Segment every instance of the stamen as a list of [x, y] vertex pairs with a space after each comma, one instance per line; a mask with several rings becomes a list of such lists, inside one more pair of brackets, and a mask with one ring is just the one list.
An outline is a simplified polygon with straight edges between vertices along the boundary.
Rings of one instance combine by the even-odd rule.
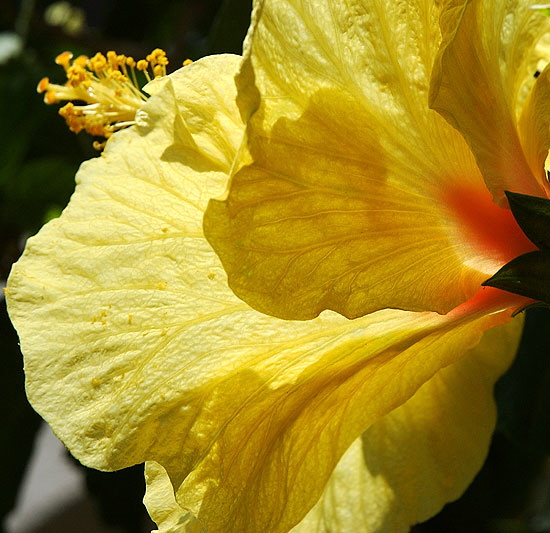
[[[91, 58], [80, 56], [74, 59], [72, 52], [63, 52], [56, 57], [55, 62], [64, 68], [67, 79], [65, 85], [51, 84], [48, 78], [42, 78], [37, 87], [37, 91], [44, 94], [44, 103], [51, 104], [65, 101], [69, 102], [58, 111], [71, 130], [77, 133], [84, 130], [93, 135], [107, 139], [116, 131], [134, 124], [136, 112], [140, 109], [148, 97], [141, 89], [136, 73], [136, 69], [144, 75], [146, 81], [165, 76], [168, 60], [164, 51], [156, 48], [144, 59], [137, 61], [132, 57], [110, 51], [105, 55], [98, 53]], [[105, 146], [105, 142], [95, 141], [94, 146], [100, 150]], [[76, 105], [72, 101], [82, 102], [82, 105]]]

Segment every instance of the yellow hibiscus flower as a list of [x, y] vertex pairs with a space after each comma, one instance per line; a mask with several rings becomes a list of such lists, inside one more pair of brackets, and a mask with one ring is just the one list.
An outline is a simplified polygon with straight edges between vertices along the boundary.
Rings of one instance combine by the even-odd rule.
[[503, 195], [504, 189], [547, 198], [549, 188], [543, 168], [550, 144], [548, 71], [541, 39], [549, 27], [548, 20], [523, 1], [333, 0], [257, 0], [243, 56], [210, 56], [149, 85], [152, 95], [132, 117], [133, 126], [111, 133], [102, 156], [82, 164], [72, 200], [60, 218], [49, 223], [32, 239], [10, 275], [7, 293], [10, 314], [20, 334], [30, 402], [82, 463], [110, 471], [146, 461], [147, 507], [161, 532], [400, 532], [438, 512], [445, 503], [460, 496], [484, 461], [496, 419], [492, 387], [514, 358], [522, 323], [511, 314], [528, 299], [479, 285], [510, 260], [534, 248], [515, 223]]

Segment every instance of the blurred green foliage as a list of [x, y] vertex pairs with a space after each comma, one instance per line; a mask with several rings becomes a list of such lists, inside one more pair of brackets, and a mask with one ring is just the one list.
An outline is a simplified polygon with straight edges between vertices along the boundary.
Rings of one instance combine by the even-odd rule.
[[[54, 2], [42, 0], [4, 0], [0, 6], [0, 32], [19, 35], [23, 48], [21, 54], [0, 61], [0, 264], [2, 281], [6, 278], [11, 264], [17, 259], [26, 237], [36, 232], [45, 221], [58, 215], [73, 191], [75, 172], [82, 161], [98, 155], [92, 148], [92, 139], [85, 134], [74, 135], [66, 127], [55, 106], [45, 106], [36, 91], [36, 84], [45, 75], [55, 82], [63, 82], [63, 71], [53, 61], [56, 55], [65, 50], [89, 55], [109, 49], [142, 58], [154, 47], [164, 48], [172, 62], [168, 70], [174, 70], [187, 58], [196, 59], [209, 53], [239, 52], [249, 21], [251, 0], [171, 0], [159, 2], [142, 0], [123, 1], [93, 0], [72, 2], [73, 15], [82, 17], [82, 25], [48, 21], [46, 15]], [[515, 364], [498, 384], [499, 424], [486, 465], [464, 497], [446, 507], [437, 517], [415, 528], [418, 533], [444, 532], [531, 533], [550, 532], [550, 480], [548, 460], [550, 445], [550, 339], [547, 328], [550, 323], [550, 311], [542, 309], [529, 310], [524, 338]], [[2, 349], [1, 387], [8, 402], [0, 402], [0, 416], [4, 422], [0, 443], [0, 521], [13, 505], [39, 420], [25, 400], [21, 354], [3, 305], [0, 317], [0, 345]], [[142, 470], [140, 466], [123, 472], [107, 474], [86, 469], [89, 491], [94, 495], [106, 522], [128, 532], [135, 533], [146, 516], [141, 501], [144, 489]]]

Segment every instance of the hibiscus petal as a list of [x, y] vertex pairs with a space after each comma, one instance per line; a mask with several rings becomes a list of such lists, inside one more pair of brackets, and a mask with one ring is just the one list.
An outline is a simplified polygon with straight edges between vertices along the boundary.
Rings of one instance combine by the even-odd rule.
[[[229, 293], [229, 304], [211, 291], [211, 284], [225, 286], [215, 278], [224, 276], [201, 232], [202, 214], [211, 195], [222, 191], [244, 131], [235, 102], [234, 76], [240, 60], [239, 56], [214, 56], [194, 63], [153, 86], [155, 93], [135, 117], [139, 126], [119, 132], [110, 139], [102, 156], [83, 164], [77, 175], [77, 188], [62, 216], [43, 227], [39, 234], [29, 240], [22, 258], [12, 268], [6, 291], [9, 313], [19, 332], [25, 360], [28, 395], [38, 411], [43, 413], [62, 439], [72, 443], [73, 453], [98, 468], [114, 468], [134, 461], [150, 445], [146, 442], [127, 457], [110, 448], [111, 433], [122, 430], [121, 414], [132, 407], [123, 399], [126, 388], [141, 387], [141, 395], [151, 383], [145, 374], [153, 368], [155, 375], [168, 370], [162, 357], [178, 357], [200, 341], [200, 323], [216, 318], [220, 309], [226, 314], [247, 307]], [[96, 416], [87, 413], [89, 402], [102, 405]], [[63, 393], [51, 384], [66, 380]], [[178, 345], [183, 330], [190, 338]], [[161, 397], [150, 397], [149, 402], [163, 402]], [[105, 402], [111, 394], [121, 401]], [[72, 412], [72, 401], [83, 409]], [[202, 269], [200, 261], [204, 254], [206, 263]], [[197, 300], [202, 301], [202, 308], [194, 307]]]
[[518, 126], [521, 141], [524, 148], [525, 156], [530, 166], [532, 172], [539, 182], [548, 187], [548, 181], [546, 177], [545, 164], [550, 146], [550, 67], [547, 67], [538, 77], [523, 109]]
[[498, 378], [507, 368], [515, 355], [521, 331], [521, 320], [487, 331], [479, 345], [469, 351], [463, 359], [443, 369], [421, 387], [413, 397], [369, 428], [350, 448], [339, 462], [321, 499], [292, 533], [329, 532], [349, 533], [375, 531], [379, 533], [396, 533], [408, 531], [411, 525], [425, 520], [437, 513], [444, 504], [459, 497], [470, 483], [484, 461], [496, 421], [496, 411], [493, 398], [493, 386]]
[[223, 261], [232, 289], [251, 306], [267, 314], [288, 319], [309, 319], [330, 308], [351, 319], [384, 308], [446, 312], [475, 293], [484, 276], [477, 261], [463, 261], [463, 243], [455, 238], [454, 223], [445, 196], [458, 187], [470, 191], [486, 188], [471, 154], [461, 136], [428, 106], [428, 90], [431, 68], [439, 46], [438, 7], [432, 2], [329, 1], [315, 4], [294, 0], [259, 4], [246, 49], [248, 57], [239, 79], [241, 109], [246, 117], [257, 108], [248, 125], [249, 153], [253, 163], [240, 169], [232, 179], [227, 200], [211, 202], [205, 217], [205, 234]]
[[[496, 419], [493, 391], [494, 382], [507, 368], [515, 354], [521, 331], [522, 321], [515, 321], [485, 333], [481, 342], [459, 361], [443, 369], [420, 388], [412, 398], [377, 422], [352, 444], [337, 465], [319, 501], [302, 521], [292, 529], [292, 533], [364, 532], [393, 533], [406, 532], [412, 524], [425, 520], [438, 512], [443, 505], [461, 495], [482, 465], [488, 449]], [[196, 520], [177, 503], [168, 475], [160, 465], [151, 462], [146, 465], [147, 494], [144, 501], [152, 517], [158, 524], [160, 533], [205, 531], [200, 521]]]
[[330, 312], [311, 322], [285, 322], [254, 312], [228, 289], [221, 264], [201, 233], [202, 212], [209, 198], [222, 190], [239, 147], [243, 126], [239, 122], [232, 76], [239, 59], [228, 56], [203, 60], [181, 71], [157, 89], [138, 119], [139, 126], [113, 135], [103, 155], [85, 164], [78, 174], [79, 185], [66, 211], [31, 240], [22, 259], [15, 265], [8, 286], [9, 311], [22, 339], [29, 399], [79, 460], [90, 466], [112, 470], [145, 461], [156, 461], [166, 470], [174, 487], [178, 504], [212, 532], [285, 531], [300, 521], [316, 502], [341, 455], [368, 426], [410, 398], [421, 385], [476, 344], [484, 330], [509, 319], [509, 302], [490, 298], [501, 294], [492, 288], [480, 292], [480, 297], [447, 315], [383, 311], [352, 322]]
[[189, 513], [180, 507], [176, 500], [173, 487], [169, 477], [164, 468], [159, 464], [153, 461], [148, 461], [145, 466], [146, 493], [143, 501], [151, 517], [156, 523], [159, 529], [151, 532], [154, 533], [204, 533], [204, 529], [198, 521]]
[[505, 203], [504, 191], [509, 190], [535, 196], [545, 195], [546, 182], [538, 169], [535, 178], [525, 156], [517, 128], [517, 103], [523, 96], [525, 79], [533, 79], [537, 56], [536, 44], [549, 28], [548, 18], [529, 8], [532, 3], [528, 0], [509, 2], [494, 0], [475, 1], [454, 0], [446, 3], [441, 19], [443, 42], [434, 68], [430, 98], [432, 106], [464, 135], [474, 154], [487, 184], [497, 202]]

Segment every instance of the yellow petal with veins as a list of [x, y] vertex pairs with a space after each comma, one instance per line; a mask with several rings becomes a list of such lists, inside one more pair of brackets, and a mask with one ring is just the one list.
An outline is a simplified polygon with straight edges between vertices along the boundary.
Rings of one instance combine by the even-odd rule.
[[[245, 51], [246, 59], [239, 80], [241, 110], [246, 117], [257, 108], [248, 125], [248, 158], [233, 178], [225, 201], [211, 201], [205, 217], [205, 234], [221, 258], [235, 293], [259, 311], [286, 319], [309, 319], [330, 308], [352, 319], [385, 307], [445, 313], [472, 295], [486, 276], [485, 261], [495, 257], [488, 249], [464, 259], [464, 242], [456, 236], [456, 223], [447, 198], [460, 188], [477, 197], [486, 187], [462, 136], [428, 106], [429, 80], [440, 42], [439, 25], [440, 9], [436, 3], [417, 0], [390, 3], [380, 0], [312, 3], [295, 0], [258, 3]], [[483, 217], [475, 223], [483, 228]]]
[[[514, 356], [521, 332], [521, 321], [515, 321], [485, 333], [482, 341], [459, 361], [443, 369], [422, 386], [412, 398], [374, 424], [350, 446], [335, 468], [320, 499], [303, 520], [292, 529], [292, 533], [354, 533], [359, 532], [396, 533], [408, 531], [409, 527], [434, 515], [446, 503], [461, 495], [484, 462], [496, 420], [496, 411], [493, 399], [493, 387], [496, 380], [506, 369]], [[146, 468], [147, 493], [144, 501], [152, 518], [158, 523], [159, 533], [186, 533], [206, 531], [203, 524], [177, 503], [167, 472], [157, 463], [147, 463]]]
[[523, 147], [534, 139], [518, 134], [518, 102], [523, 103], [525, 84], [532, 85], [540, 55], [537, 44], [550, 27], [549, 19], [529, 6], [533, 3], [528, 0], [511, 1], [489, 0], [478, 1], [452, 0], [446, 4], [441, 21], [443, 43], [434, 69], [430, 99], [432, 106], [463, 134], [474, 154], [489, 189], [498, 203], [504, 202], [504, 191], [508, 190], [542, 197], [550, 191], [542, 167], [531, 169], [540, 163], [528, 145], [524, 154]]
[[[176, 500], [185, 511], [194, 514], [202, 525], [212, 532], [268, 531], [284, 532], [299, 522], [320, 496], [342, 454], [365, 429], [405, 401], [440, 368], [459, 360], [465, 352], [477, 342], [483, 330], [505, 320], [505, 315], [500, 314], [476, 319], [469, 318], [455, 319], [395, 312], [381, 312], [339, 331], [325, 323], [324, 335], [311, 333], [308, 337], [299, 337], [299, 330], [291, 341], [283, 323], [276, 328], [281, 345], [261, 343], [271, 352], [256, 350], [257, 364], [237, 367], [232, 375], [219, 377], [216, 383], [207, 384], [195, 393], [202, 398], [202, 412], [195, 419], [181, 455], [186, 463], [194, 458], [193, 468], [164, 464], [176, 488]], [[184, 479], [180, 479], [181, 472], [190, 474]], [[439, 494], [443, 502], [446, 494]]]
[[475, 298], [446, 316], [385, 310], [354, 321], [327, 312], [312, 322], [285, 322], [255, 312], [230, 292], [219, 260], [202, 235], [202, 217], [209, 198], [222, 192], [240, 148], [243, 128], [235, 102], [234, 74], [240, 59], [229, 55], [200, 60], [162, 82], [137, 116], [137, 126], [114, 134], [102, 156], [84, 164], [77, 176], [78, 187], [63, 215], [45, 226], [29, 243], [21, 260], [13, 268], [7, 291], [10, 314], [19, 332], [25, 359], [28, 397], [75, 456], [90, 467], [116, 469], [144, 461], [155, 461], [168, 472], [178, 505], [213, 533], [240, 533], [244, 531], [287, 531], [302, 519], [319, 498], [341, 456], [366, 429], [406, 401], [437, 372], [461, 359], [467, 350], [476, 345], [485, 330], [509, 320], [514, 298], [492, 289], [481, 290]]
[[412, 398], [377, 422], [355, 441], [340, 461], [329, 482], [321, 499], [292, 533], [351, 533], [373, 531], [380, 533], [396, 533], [408, 531], [411, 525], [425, 520], [436, 514], [444, 504], [459, 497], [470, 483], [485, 460], [496, 421], [496, 411], [493, 399], [493, 386], [500, 375], [507, 369], [515, 354], [521, 332], [521, 322], [514, 322], [487, 332], [478, 346], [469, 351], [463, 359], [443, 369], [421, 387]]

